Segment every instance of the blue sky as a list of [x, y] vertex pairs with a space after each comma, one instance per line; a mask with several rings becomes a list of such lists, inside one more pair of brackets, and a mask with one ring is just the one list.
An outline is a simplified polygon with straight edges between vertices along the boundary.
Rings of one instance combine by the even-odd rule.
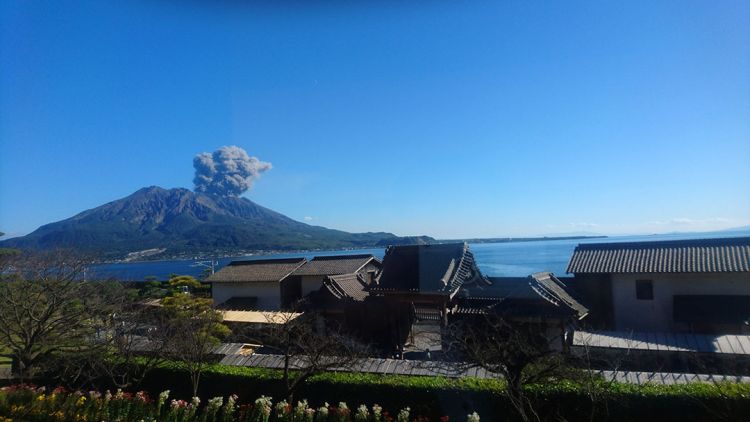
[[608, 234], [706, 230], [750, 224], [750, 22], [750, 1], [540, 2], [490, 1], [352, 2], [328, 1], [210, 2], [31, 2], [10, 0], [0, 3], [0, 231], [18, 235], [131, 193], [143, 186], [192, 187], [194, 155], [233, 144], [274, 165], [245, 197], [299, 220], [349, 231], [385, 231], [441, 237], [514, 236], [588, 231]]

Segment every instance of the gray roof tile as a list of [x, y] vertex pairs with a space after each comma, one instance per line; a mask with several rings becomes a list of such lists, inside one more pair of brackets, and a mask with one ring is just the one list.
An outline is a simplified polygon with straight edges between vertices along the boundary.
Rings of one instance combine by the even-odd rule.
[[207, 278], [206, 282], [265, 282], [280, 281], [290, 274], [306, 262], [305, 258], [290, 258], [286, 259], [273, 259], [234, 261], [229, 264], [214, 274]]
[[339, 299], [345, 299], [350, 298], [356, 301], [362, 301], [366, 298], [368, 294], [365, 281], [357, 274], [345, 274], [343, 275], [328, 276], [323, 282], [323, 286], [330, 291], [332, 295]]
[[645, 242], [578, 244], [567, 267], [567, 273], [664, 273], [687, 272], [750, 272], [750, 237], [729, 238]]
[[348, 255], [328, 256], [316, 257], [299, 268], [294, 272], [294, 276], [334, 275], [355, 273], [373, 259], [379, 266], [379, 261], [370, 254], [361, 254], [359, 255]]
[[386, 251], [383, 262], [383, 266], [378, 280], [379, 286], [372, 291], [400, 291], [454, 293], [464, 283], [468, 283], [483, 277], [475, 263], [474, 258], [466, 243], [415, 245], [401, 246], [390, 246]]

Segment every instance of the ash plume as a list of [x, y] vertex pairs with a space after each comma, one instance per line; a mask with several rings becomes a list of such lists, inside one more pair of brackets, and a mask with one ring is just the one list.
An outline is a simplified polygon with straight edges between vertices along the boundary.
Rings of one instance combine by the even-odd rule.
[[259, 178], [262, 173], [272, 168], [271, 163], [261, 161], [255, 157], [249, 156], [245, 150], [236, 146], [224, 146], [211, 153], [200, 153], [194, 158], [193, 163], [195, 170], [195, 175], [194, 179], [195, 191], [223, 196], [238, 196], [250, 189], [255, 181]]

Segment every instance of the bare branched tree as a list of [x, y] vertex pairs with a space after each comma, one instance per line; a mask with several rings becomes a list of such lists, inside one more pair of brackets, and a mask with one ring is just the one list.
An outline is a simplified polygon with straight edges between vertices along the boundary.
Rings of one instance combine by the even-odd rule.
[[[566, 380], [578, 386], [585, 395], [589, 401], [588, 421], [607, 420], [610, 415], [609, 404], [613, 397], [613, 387], [617, 382], [616, 375], [625, 359], [630, 355], [631, 345], [633, 341], [629, 339], [624, 342], [628, 346], [620, 351], [615, 350], [605, 354], [595, 352], [596, 348], [592, 347], [591, 334], [581, 333], [579, 340], [572, 348], [572, 352], [569, 358], [569, 367], [565, 374]], [[603, 367], [609, 372], [609, 376], [604, 372]]]
[[325, 323], [321, 316], [314, 312], [309, 311], [302, 314], [293, 312], [266, 313], [267, 323], [246, 328], [241, 334], [245, 341], [261, 344], [270, 351], [283, 357], [283, 379], [286, 399], [293, 403], [295, 393], [306, 380], [317, 374], [329, 371], [352, 371], [360, 359], [368, 355], [369, 347], [357, 340], [338, 325], [331, 322]]
[[461, 319], [451, 324], [448, 328], [445, 343], [446, 355], [452, 360], [450, 367], [464, 370], [470, 367], [480, 367], [503, 378], [507, 382], [506, 395], [521, 420], [525, 421], [541, 419], [525, 391], [524, 386], [545, 381], [557, 375], [564, 366], [564, 360], [561, 354], [550, 345], [555, 343], [555, 339], [549, 338], [543, 324], [527, 323], [513, 323], [500, 316], [489, 314], [482, 314], [469, 319]]
[[163, 300], [164, 324], [170, 338], [165, 345], [167, 356], [183, 365], [189, 373], [193, 392], [193, 396], [197, 396], [201, 375], [206, 366], [211, 363], [211, 353], [221, 340], [230, 334], [230, 330], [222, 323], [222, 313], [212, 308], [212, 299], [196, 298], [189, 295], [179, 294]]
[[85, 281], [85, 273], [89, 261], [68, 251], [56, 251], [2, 256], [0, 272], [0, 344], [9, 350], [14, 362], [14, 371], [21, 380], [26, 380], [58, 354], [67, 354], [83, 352], [112, 311], [112, 307], [91, 283]]
[[74, 355], [61, 355], [55, 363], [53, 376], [68, 386], [77, 387], [93, 384], [99, 380], [106, 380], [123, 389], [136, 387], [148, 373], [169, 358], [169, 346], [174, 334], [170, 330], [171, 326], [160, 307], [150, 306], [140, 302], [134, 291], [125, 290], [120, 283], [113, 283], [109, 286], [103, 283], [98, 290], [98, 294], [104, 294], [114, 310], [100, 325], [97, 335], [88, 339], [88, 344]]

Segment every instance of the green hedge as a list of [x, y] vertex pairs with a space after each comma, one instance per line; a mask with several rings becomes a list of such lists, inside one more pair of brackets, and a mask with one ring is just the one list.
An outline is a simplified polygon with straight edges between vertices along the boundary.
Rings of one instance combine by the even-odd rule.
[[[295, 399], [306, 399], [314, 405], [344, 401], [350, 404], [378, 404], [389, 409], [409, 407], [417, 414], [427, 415], [436, 420], [447, 413], [452, 419], [464, 419], [465, 415], [480, 408], [473, 403], [483, 395], [481, 402], [492, 402], [492, 398], [501, 394], [503, 385], [500, 381], [468, 378], [464, 379], [453, 379], [438, 377], [395, 376], [355, 373], [327, 373], [314, 376], [300, 387]], [[271, 396], [278, 400], [283, 397], [284, 391], [281, 371], [257, 368], [214, 365], [209, 366], [202, 375], [199, 392], [200, 396], [225, 396], [237, 393], [240, 402], [250, 401], [262, 395]], [[177, 364], [170, 364], [151, 372], [141, 387], [154, 394], [164, 389], [170, 389], [172, 394], [187, 399], [192, 394], [188, 376]], [[448, 409], [454, 409], [456, 413], [448, 414]], [[464, 404], [457, 407], [456, 403]]]
[[[629, 421], [634, 419], [670, 421], [742, 420], [750, 416], [750, 385], [734, 384], [638, 385], [600, 382], [596, 385], [597, 399], [593, 401], [580, 384], [568, 381], [528, 386], [527, 392], [533, 400], [535, 409], [543, 418], [571, 420], [588, 419], [593, 411], [595, 420]], [[512, 420], [512, 410], [504, 395], [504, 382], [497, 380], [471, 378], [453, 379], [449, 378], [358, 373], [326, 373], [314, 376], [301, 386], [296, 399], [306, 398], [314, 405], [330, 402], [344, 401], [350, 404], [378, 404], [391, 409], [410, 407], [417, 413], [428, 416], [434, 420], [446, 414], [455, 420], [475, 411], [485, 420]], [[281, 370], [228, 366], [214, 364], [207, 368], [201, 381], [200, 396], [213, 396], [238, 394], [242, 403], [265, 394], [280, 399], [283, 393]], [[187, 399], [191, 392], [187, 374], [174, 363], [152, 372], [143, 387], [154, 393], [168, 388], [174, 393]]]

